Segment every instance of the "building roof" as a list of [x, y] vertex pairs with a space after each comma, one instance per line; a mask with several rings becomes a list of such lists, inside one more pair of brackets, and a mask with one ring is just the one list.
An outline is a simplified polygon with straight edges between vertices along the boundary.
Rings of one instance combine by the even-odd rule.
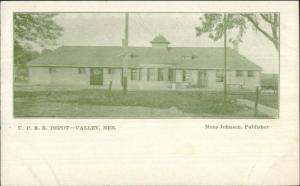
[[[224, 69], [224, 48], [200, 47], [170, 47], [166, 50], [159, 50], [148, 47], [129, 47], [125, 50], [120, 46], [62, 46], [53, 51], [31, 61], [27, 66], [36, 66], [43, 67], [41, 66], [55, 67], [123, 67], [125, 63], [124, 60], [126, 55], [126, 66], [131, 67], [156, 66], [170, 66], [170, 68], [195, 69]], [[259, 66], [249, 60], [245, 57], [237, 53], [234, 49], [228, 48], [227, 53], [227, 68], [234, 70], [263, 70]], [[185, 56], [192, 56], [189, 58], [183, 57]]]
[[156, 36], [152, 41], [149, 42], [152, 43], [165, 43], [170, 44], [170, 43], [164, 36], [160, 35]]

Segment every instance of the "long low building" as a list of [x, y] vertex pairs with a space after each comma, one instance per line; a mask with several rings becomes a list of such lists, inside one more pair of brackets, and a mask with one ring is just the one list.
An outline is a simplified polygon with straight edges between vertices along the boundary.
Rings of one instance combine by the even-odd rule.
[[[169, 47], [170, 42], [160, 34], [151, 41], [152, 47], [133, 47], [111, 46], [62, 46], [51, 52], [32, 61], [28, 64], [29, 72], [29, 80], [31, 84], [46, 85], [73, 85], [106, 87], [112, 82], [112, 88], [122, 88], [125, 78], [129, 89], [154, 89], [165, 88], [182, 89], [195, 88], [215, 90], [223, 88], [224, 80], [224, 48], [208, 47]], [[260, 84], [261, 67], [260, 67], [245, 57], [241, 55], [234, 49], [227, 48], [227, 83], [230, 88], [253, 89]]]

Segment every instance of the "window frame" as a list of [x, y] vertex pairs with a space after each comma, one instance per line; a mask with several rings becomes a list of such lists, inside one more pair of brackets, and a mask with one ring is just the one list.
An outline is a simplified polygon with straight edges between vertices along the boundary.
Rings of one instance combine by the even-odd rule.
[[224, 70], [216, 70], [216, 82], [221, 83], [225, 82], [224, 81]]
[[175, 76], [176, 70], [174, 69], [170, 69], [169, 67], [168, 72], [168, 81], [173, 82], [171, 81], [175, 81]]
[[250, 77], [255, 77], [255, 71], [252, 70], [248, 70], [247, 72], [247, 76]]
[[243, 71], [241, 70], [236, 70], [236, 77], [243, 77]]
[[158, 74], [157, 80], [160, 81], [164, 81], [164, 75], [163, 70], [165, 69], [161, 68], [158, 68], [157, 76]]
[[133, 81], [140, 81], [141, 79], [141, 69], [139, 68], [130, 68], [130, 80]]
[[[156, 68], [147, 68], [147, 81], [157, 81], [157, 76], [155, 76], [156, 74], [155, 70], [156, 72]], [[153, 76], [150, 75], [153, 74]]]

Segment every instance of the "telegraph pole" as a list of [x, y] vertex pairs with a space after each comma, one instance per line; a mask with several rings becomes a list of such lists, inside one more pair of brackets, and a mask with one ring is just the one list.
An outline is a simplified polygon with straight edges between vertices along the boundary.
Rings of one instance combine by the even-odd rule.
[[226, 104], [227, 98], [227, 16], [225, 12], [224, 15], [224, 82], [223, 80], [224, 84], [224, 104]]
[[128, 44], [129, 22], [129, 16], [127, 12], [125, 15], [125, 38], [123, 39], [122, 46], [124, 51], [123, 66], [123, 75], [122, 79], [123, 93], [125, 96], [127, 93], [127, 84], [128, 78], [127, 80], [128, 68]]

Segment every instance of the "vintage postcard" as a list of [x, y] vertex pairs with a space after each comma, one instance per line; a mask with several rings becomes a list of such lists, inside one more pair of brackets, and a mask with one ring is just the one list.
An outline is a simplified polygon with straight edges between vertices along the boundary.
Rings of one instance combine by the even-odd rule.
[[1, 180], [3, 185], [282, 185], [299, 185], [299, 78], [299, 20], [297, 2], [136, 2], [49, 2], [1, 2], [1, 73]]
[[[97, 117], [122, 118], [126, 117], [135, 118], [172, 118], [176, 117], [239, 118], [278, 118], [279, 102], [278, 85], [280, 56], [279, 52], [280, 13], [229, 13], [185, 13], [181, 12], [173, 13], [138, 12], [128, 13], [108, 13], [96, 12], [92, 13], [80, 12], [73, 13], [63, 12], [50, 13], [34, 12], [14, 12], [14, 117], [55, 117], [82, 118]], [[250, 22], [259, 18], [265, 29], [260, 31], [261, 27], [258, 23]], [[262, 50], [251, 49], [254, 45], [258, 46]], [[265, 30], [274, 30], [270, 33], [265, 33]], [[267, 23], [271, 18], [274, 23]], [[33, 21], [32, 25], [26, 22]], [[88, 30], [83, 30], [83, 26]]]

